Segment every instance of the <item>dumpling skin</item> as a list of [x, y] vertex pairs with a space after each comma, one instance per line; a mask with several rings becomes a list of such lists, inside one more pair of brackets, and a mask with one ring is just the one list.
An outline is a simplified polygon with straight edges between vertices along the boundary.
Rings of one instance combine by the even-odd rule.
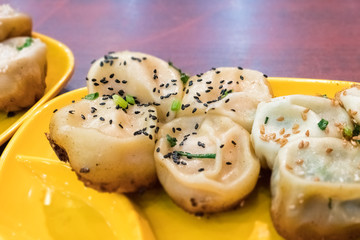
[[339, 92], [336, 95], [336, 97], [344, 107], [357, 124], [360, 124], [360, 85], [355, 85], [350, 88]]
[[59, 156], [60, 160], [68, 161], [73, 169], [81, 180], [88, 186], [101, 191], [114, 192], [133, 192], [150, 187], [157, 181], [153, 154], [155, 145], [155, 135], [157, 130], [156, 109], [152, 107], [136, 106], [131, 106], [125, 111], [116, 107], [114, 100], [102, 97], [95, 100], [82, 100], [69, 105], [55, 112], [51, 119], [48, 137], [52, 146]]
[[130, 95], [136, 98], [137, 101], [142, 104], [153, 104], [157, 109], [159, 120], [163, 122], [171, 120], [175, 117], [175, 112], [171, 110], [171, 106], [174, 100], [182, 100], [183, 84], [180, 78], [179, 71], [174, 68], [164, 61], [156, 57], [143, 53], [126, 51], [110, 53], [95, 61], [92, 65], [87, 76], [87, 85], [89, 93], [99, 92], [102, 95], [118, 94], [121, 96]]
[[12, 7], [7, 4], [2, 4], [4, 5], [0, 5], [0, 41], [2, 41], [9, 38], [21, 36], [29, 36], [31, 35], [32, 27], [32, 21], [31, 17], [26, 14], [15, 11]]
[[[156, 145], [155, 156], [156, 168], [159, 180], [167, 193], [178, 206], [191, 213], [210, 213], [222, 211], [229, 209], [235, 206], [252, 191], [256, 184], [258, 178], [260, 167], [259, 161], [254, 154], [250, 142], [250, 137], [248, 132], [229, 118], [215, 115], [185, 117], [177, 118], [161, 127], [159, 133], [159, 139]], [[181, 151], [193, 154], [216, 154], [214, 158], [202, 158], [194, 157], [190, 159], [188, 157], [177, 155], [174, 151]], [[172, 147], [167, 139], [167, 135], [177, 139], [176, 145]]]
[[188, 80], [182, 102], [182, 106], [177, 115], [178, 116], [190, 116], [196, 114], [212, 113], [227, 116], [250, 132], [254, 119], [257, 106], [261, 101], [266, 101], [272, 99], [272, 90], [264, 74], [255, 70], [227, 67], [221, 67], [209, 71], [203, 74], [194, 75]]
[[[290, 95], [288, 96], [274, 98], [270, 101], [260, 103], [258, 106], [252, 130], [252, 140], [256, 155], [260, 160], [262, 167], [272, 169], [278, 151], [288, 143], [302, 137], [330, 137], [343, 138], [343, 127], [353, 129], [352, 121], [347, 113], [336, 101], [321, 97], [301, 95]], [[328, 121], [326, 128], [322, 130], [318, 125], [322, 119]]]
[[[294, 240], [317, 239], [359, 239], [360, 233], [360, 149], [340, 139], [326, 137], [324, 138], [302, 138], [287, 144], [279, 153], [273, 171], [271, 179], [271, 192], [272, 196], [271, 207], [271, 214], [274, 225], [278, 232], [286, 239]], [[310, 143], [305, 149], [300, 147], [304, 141]]]
[[16, 37], [4, 41], [0, 43], [0, 111], [16, 111], [30, 106], [43, 96], [46, 86], [45, 81], [47, 65], [46, 64], [46, 45], [38, 39], [32, 38], [32, 42], [31, 45], [20, 50], [17, 49], [17, 47], [23, 46], [29, 37]]

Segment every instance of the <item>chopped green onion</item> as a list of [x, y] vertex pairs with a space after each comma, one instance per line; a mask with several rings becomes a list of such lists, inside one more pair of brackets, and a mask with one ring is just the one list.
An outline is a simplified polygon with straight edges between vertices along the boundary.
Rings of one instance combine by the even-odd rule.
[[343, 130], [343, 136], [348, 139], [349, 139], [351, 138], [353, 134], [353, 130], [352, 129], [348, 127], [344, 127]]
[[171, 111], [178, 111], [180, 109], [181, 105], [181, 101], [176, 99], [172, 102], [171, 109]]
[[267, 123], [269, 119], [270, 118], [266, 116], [264, 123], [264, 124], [268, 124]]
[[132, 105], [136, 104], [135, 103], [135, 100], [133, 96], [129, 95], [126, 95], [126, 102], [127, 102]]
[[327, 94], [323, 94], [322, 96], [321, 94], [321, 97], [326, 98], [328, 98]]
[[179, 151], [174, 151], [174, 153], [179, 155], [181, 156], [185, 156], [190, 159], [193, 158], [210, 158], [214, 159], [216, 158], [216, 154], [192, 154], [187, 152]]
[[225, 90], [221, 97], [222, 99], [226, 97], [228, 94], [232, 92], [232, 90], [227, 91], [229, 90]]
[[180, 74], [180, 78], [184, 85], [185, 84], [186, 84], [190, 77], [191, 76], [189, 76], [186, 74], [182, 72]]
[[329, 122], [327, 120], [323, 119], [321, 119], [318, 123], [318, 125], [321, 130], [325, 130]]
[[168, 134], [166, 136], [167, 140], [170, 144], [171, 147], [174, 147], [176, 145], [177, 141], [177, 139], [172, 137]]
[[29, 47], [33, 41], [33, 39], [32, 38], [28, 38], [24, 41], [26, 42], [21, 46], [17, 47], [17, 51], [18, 49], [19, 51], [23, 49], [24, 48]]
[[85, 96], [84, 99], [89, 100], [94, 100], [99, 97], [99, 93], [97, 92], [93, 93], [92, 93]]
[[123, 98], [118, 95], [113, 95], [112, 98], [114, 100], [115, 104], [119, 106], [124, 109], [127, 108], [128, 104], [128, 102], [123, 99]]
[[170, 66], [177, 70], [180, 74], [180, 79], [185, 85], [190, 77], [186, 74], [183, 72], [182, 71], [182, 70], [174, 66], [172, 62], [170, 61], [168, 62], [169, 66]]

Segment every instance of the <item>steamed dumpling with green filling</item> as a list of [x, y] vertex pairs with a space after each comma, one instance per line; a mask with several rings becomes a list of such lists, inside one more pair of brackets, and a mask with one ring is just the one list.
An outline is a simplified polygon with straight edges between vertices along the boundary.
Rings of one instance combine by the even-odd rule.
[[45, 80], [47, 67], [46, 60], [46, 45], [38, 39], [29, 37], [17, 37], [0, 42], [0, 111], [16, 111], [30, 106], [43, 96], [46, 87]]
[[4, 5], [0, 5], [0, 41], [2, 41], [8, 38], [20, 36], [31, 36], [32, 26], [32, 21], [31, 17], [26, 14], [17, 11], [13, 9], [10, 5], [6, 4], [2, 4]]
[[360, 124], [360, 85], [354, 85], [352, 87], [339, 92], [336, 95], [337, 98], [348, 112], [350, 116], [354, 119], [356, 123]]
[[87, 85], [89, 93], [93, 93], [98, 92], [102, 95], [118, 94], [123, 97], [129, 95], [135, 98], [138, 104], [150, 104], [156, 107], [160, 121], [169, 121], [175, 117], [175, 112], [170, 109], [174, 101], [180, 101], [182, 98], [183, 88], [183, 84], [181, 80], [179, 71], [164, 61], [156, 57], [146, 54], [138, 52], [123, 51], [121, 52], [112, 52], [97, 60], [92, 65], [87, 76]]
[[153, 154], [155, 145], [155, 135], [158, 130], [157, 123], [157, 113], [155, 108], [151, 106], [145, 106], [129, 105], [125, 109], [118, 106], [111, 97], [100, 97], [94, 100], [88, 100], [84, 99], [69, 105], [56, 111], [51, 119], [48, 137], [53, 148], [61, 160], [68, 161], [80, 179], [85, 185], [101, 191], [114, 192], [133, 192], [150, 187], [157, 181]]
[[[289, 143], [279, 151], [273, 170], [271, 181], [271, 214], [274, 225], [280, 235], [289, 240], [326, 239], [360, 239], [360, 149], [341, 139], [328, 137], [314, 138], [300, 138]], [[309, 143], [306, 148], [302, 147], [304, 142]]]
[[255, 186], [259, 175], [260, 165], [258, 160], [255, 156], [250, 141], [250, 135], [244, 128], [227, 117], [208, 114], [196, 116], [177, 118], [166, 124], [161, 127], [159, 133], [159, 140], [156, 145], [155, 156], [156, 168], [159, 180], [165, 190], [175, 203], [186, 211], [197, 214], [218, 212], [233, 208], [253, 190]]
[[198, 115], [208, 113], [213, 113], [229, 117], [250, 132], [254, 119], [257, 106], [261, 101], [266, 101], [272, 99], [272, 91], [270, 85], [267, 80], [267, 76], [260, 72], [248, 69], [227, 67], [215, 68], [203, 74], [199, 74], [191, 77], [188, 81], [186, 85], [184, 96], [182, 100], [182, 104], [177, 116], [185, 116]]
[[262, 166], [272, 169], [278, 151], [288, 143], [302, 137], [330, 137], [343, 138], [343, 129], [349, 129], [350, 132], [353, 128], [352, 122], [346, 111], [334, 100], [322, 97], [299, 95], [290, 95], [288, 96], [274, 98], [270, 101], [260, 103], [258, 106], [252, 130], [252, 140], [255, 152], [261, 162]]

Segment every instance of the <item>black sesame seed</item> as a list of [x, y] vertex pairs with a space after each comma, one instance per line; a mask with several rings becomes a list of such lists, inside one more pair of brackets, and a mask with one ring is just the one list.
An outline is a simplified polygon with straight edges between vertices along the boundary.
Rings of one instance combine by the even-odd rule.
[[236, 145], [236, 142], [233, 140], [230, 142], [234, 145]]
[[199, 124], [197, 122], [195, 125], [195, 130], [197, 130], [199, 126]]
[[128, 82], [126, 80], [122, 80], [122, 83], [125, 84]]
[[69, 112], [70, 114], [74, 114], [75, 110], [70, 110]]
[[267, 78], [269, 77], [265, 74], [262, 75], [266, 78]]
[[203, 168], [200, 168], [199, 167], [198, 172], [202, 172], [206, 169]]
[[117, 83], [121, 83], [121, 81], [117, 79], [114, 81]]
[[121, 123], [117, 124], [119, 125], [119, 127], [123, 128], [122, 124]]
[[214, 73], [218, 74], [222, 71], [217, 71]]
[[105, 102], [101, 102], [101, 103], [98, 104], [100, 105], [105, 105], [106, 103]]
[[233, 163], [229, 162], [226, 162], [226, 165], [231, 165]]
[[108, 76], [111, 78], [113, 78], [114, 77], [114, 73], [113, 73]]
[[99, 83], [94, 82], [96, 83], [92, 84], [95, 86], [99, 86]]
[[54, 109], [53, 113], [57, 112], [58, 110], [59, 109]]
[[81, 117], [84, 121], [86, 119], [84, 115], [82, 114], [81, 113]]
[[109, 121], [110, 126], [113, 122], [113, 120], [109, 120]]
[[243, 80], [244, 80], [244, 78], [241, 74], [240, 76], [240, 79]]
[[102, 117], [98, 118], [102, 121], [104, 121], [106, 120]]
[[221, 143], [220, 148], [223, 148], [224, 146], [224, 144], [222, 144]]

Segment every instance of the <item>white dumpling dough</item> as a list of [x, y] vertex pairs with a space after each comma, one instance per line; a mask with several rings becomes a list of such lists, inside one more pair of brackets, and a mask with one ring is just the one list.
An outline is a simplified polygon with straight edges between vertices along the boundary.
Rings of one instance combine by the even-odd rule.
[[211, 70], [203, 74], [194, 75], [188, 80], [182, 102], [182, 107], [176, 116], [188, 116], [196, 114], [213, 113], [229, 117], [250, 132], [253, 122], [257, 106], [259, 102], [272, 99], [272, 90], [264, 74], [254, 70], [238, 68], [224, 67]]
[[[46, 87], [45, 80], [47, 66], [46, 63], [46, 45], [38, 39], [25, 37], [17, 37], [0, 42], [0, 111], [16, 111], [32, 105], [43, 96]], [[26, 41], [31, 42], [30, 46], [18, 50], [17, 48], [23, 46]]]
[[348, 112], [350, 116], [354, 119], [356, 123], [360, 124], [360, 85], [356, 85], [348, 89], [346, 89], [336, 94], [337, 98]]
[[2, 41], [8, 38], [20, 36], [29, 36], [31, 35], [32, 27], [32, 21], [31, 17], [26, 14], [18, 12], [19, 11], [14, 10], [11, 6], [7, 4], [2, 4], [4, 5], [0, 5], [0, 41]]
[[[160, 181], [165, 190], [175, 203], [187, 211], [193, 213], [208, 213], [222, 211], [234, 207], [245, 197], [252, 191], [256, 184], [258, 178], [260, 167], [259, 161], [255, 156], [251, 145], [249, 133], [243, 128], [229, 118], [221, 116], [213, 115], [208, 115], [178, 118], [162, 126], [159, 132], [159, 139], [156, 145], [155, 158], [157, 174]], [[174, 151], [181, 151], [193, 154], [216, 154], [214, 158], [202, 158], [194, 157], [190, 159], [186, 156], [174, 155]], [[167, 139], [167, 135], [177, 139], [176, 145], [172, 147]]]
[[[273, 170], [271, 181], [271, 191], [272, 195], [271, 212], [274, 225], [279, 233], [287, 239], [358, 239], [360, 235], [360, 149], [345, 141], [337, 138], [323, 137], [325, 138], [301, 138], [287, 144], [284, 148], [280, 150]], [[300, 147], [304, 141], [310, 143], [306, 148]]]
[[130, 95], [136, 98], [136, 100], [142, 104], [152, 104], [157, 108], [158, 116], [161, 121], [167, 121], [175, 118], [175, 112], [171, 110], [171, 106], [174, 100], [182, 100], [183, 84], [180, 78], [180, 73], [166, 62], [153, 56], [147, 54], [136, 52], [123, 51], [119, 52], [111, 53], [95, 61], [92, 65], [87, 76], [87, 85], [89, 93], [99, 92], [102, 95], [118, 94], [121, 96]]
[[55, 112], [51, 119], [49, 138], [53, 148], [61, 151], [56, 151], [61, 160], [68, 161], [73, 169], [79, 177], [86, 185], [102, 191], [115, 192], [133, 192], [153, 185], [157, 180], [153, 155], [155, 144], [155, 135], [158, 130], [156, 116], [156, 108], [132, 105], [125, 110], [117, 108], [113, 100], [99, 97], [97, 100], [82, 100], [69, 105]]
[[[345, 110], [333, 100], [321, 97], [301, 95], [291, 95], [287, 96], [274, 98], [270, 101], [260, 103], [258, 106], [252, 130], [252, 140], [256, 155], [260, 160], [262, 166], [272, 168], [278, 151], [289, 142], [302, 137], [331, 137], [342, 138], [343, 128], [353, 129], [353, 125], [350, 118]], [[318, 124], [323, 119], [329, 122], [323, 131]]]

